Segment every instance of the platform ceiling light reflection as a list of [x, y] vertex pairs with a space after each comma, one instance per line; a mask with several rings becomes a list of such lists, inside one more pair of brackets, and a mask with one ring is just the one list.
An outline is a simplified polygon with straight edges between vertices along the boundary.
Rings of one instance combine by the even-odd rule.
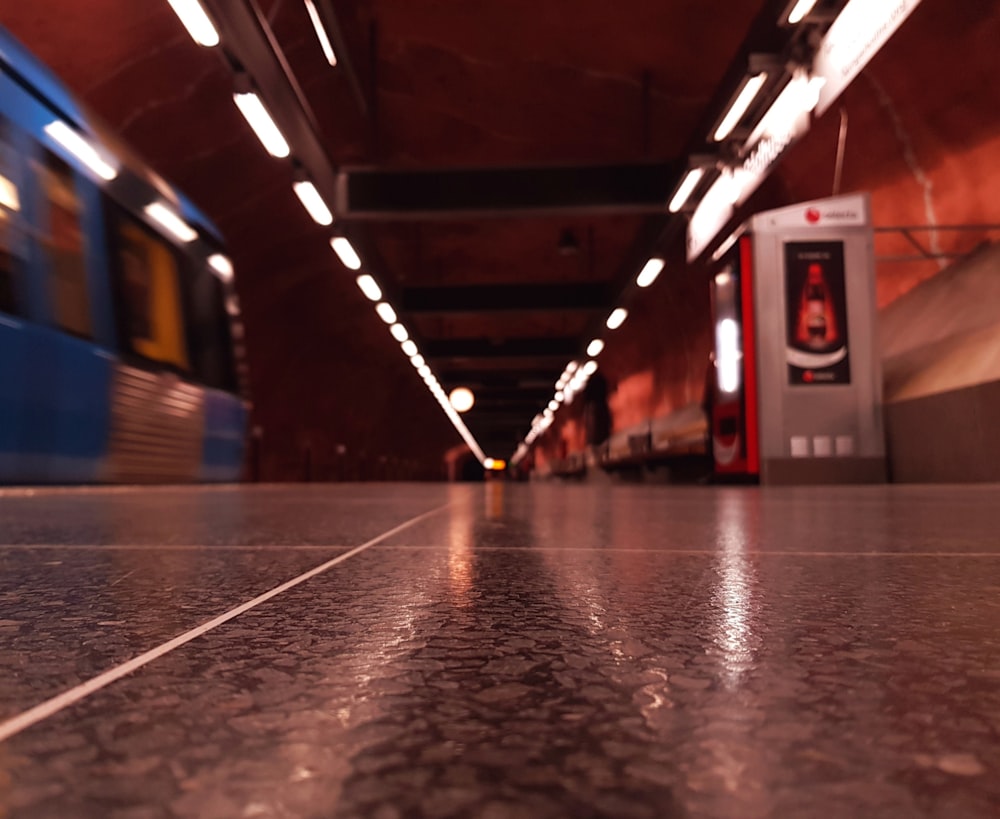
[[268, 111], [256, 93], [252, 92], [236, 92], [233, 97], [237, 106], [267, 152], [278, 159], [288, 157], [290, 153], [289, 145]]
[[156, 202], [146, 206], [144, 210], [146, 214], [182, 242], [187, 243], [191, 242], [198, 238], [198, 233], [180, 217], [170, 209], [161, 203]]
[[357, 270], [361, 268], [362, 264], [361, 260], [349, 240], [345, 237], [340, 236], [331, 239], [331, 246], [342, 262], [346, 267], [352, 270]]
[[608, 329], [614, 330], [620, 327], [625, 321], [627, 319], [628, 313], [627, 309], [623, 308], [616, 308], [609, 316], [606, 322], [606, 325]]
[[376, 311], [380, 318], [387, 324], [391, 325], [397, 322], [397, 315], [395, 311], [388, 302], [381, 302], [376, 305]]
[[294, 183], [293, 188], [296, 194], [307, 211], [316, 223], [326, 227], [333, 223], [333, 215], [315, 186], [311, 181], [299, 181]]
[[220, 42], [219, 33], [198, 0], [167, 0], [177, 16], [185, 27], [194, 41], [198, 44], [205, 47], [214, 47]]
[[463, 413], [471, 410], [475, 402], [475, 398], [471, 390], [465, 387], [459, 387], [452, 390], [449, 396], [449, 402], [456, 412]]
[[225, 255], [216, 253], [211, 255], [208, 259], [209, 264], [222, 280], [227, 281], [232, 280], [234, 273], [234, 269], [232, 263]]
[[593, 339], [588, 345], [586, 349], [587, 355], [591, 357], [597, 357], [603, 350], [606, 344], [600, 339]]
[[382, 291], [375, 279], [370, 274], [363, 274], [357, 277], [356, 282], [359, 288], [368, 299], [377, 303], [382, 297]]
[[336, 56], [328, 35], [317, 9], [312, 0], [305, 0], [305, 4], [306, 8], [322, 50], [327, 61], [331, 66], [337, 66], [337, 61]]
[[60, 119], [46, 125], [43, 130], [54, 140], [101, 178], [106, 181], [110, 181], [116, 178], [118, 174], [117, 169], [102, 157], [96, 148], [81, 135]]
[[665, 261], [661, 258], [650, 258], [637, 277], [636, 284], [641, 288], [646, 288], [652, 285], [658, 277], [664, 267]]

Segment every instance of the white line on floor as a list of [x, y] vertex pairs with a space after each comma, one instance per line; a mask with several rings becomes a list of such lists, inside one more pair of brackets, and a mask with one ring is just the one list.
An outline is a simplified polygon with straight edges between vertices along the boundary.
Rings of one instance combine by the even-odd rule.
[[[209, 553], [219, 551], [325, 551], [350, 548], [342, 544], [134, 544], [0, 544], [0, 553], [6, 550], [39, 551], [97, 551], [101, 550], [122, 551], [195, 551]], [[1000, 558], [1000, 550], [991, 552], [935, 551], [901, 552], [863, 551], [757, 550], [748, 549], [741, 552], [743, 556], [840, 557], [932, 558], [949, 557], [974, 558]], [[722, 553], [717, 549], [682, 549], [602, 546], [586, 547], [484, 546], [476, 544], [474, 551], [496, 551], [552, 553], [604, 553], [608, 554], [631, 553], [689, 556], [714, 556]], [[446, 551], [450, 548], [447, 544], [435, 545], [398, 544], [386, 546], [385, 550], [418, 551]]]
[[0, 543], [0, 551], [8, 550], [39, 551], [59, 550], [72, 551], [98, 551], [102, 550], [123, 551], [200, 551], [204, 552], [221, 551], [264, 551], [271, 550], [294, 551], [329, 551], [333, 549], [346, 549], [351, 548], [343, 544], [227, 544], [223, 543], [211, 544], [104, 544], [10, 543], [6, 544]]
[[448, 508], [452, 504], [446, 504], [411, 519], [353, 549], [314, 568], [237, 607], [142, 654], [46, 701], [0, 724], [0, 742], [53, 715], [160, 657], [176, 649], [269, 600], [423, 520]]
[[[720, 549], [681, 549], [601, 546], [591, 547], [553, 547], [541, 548], [533, 546], [514, 547], [474, 545], [473, 552], [487, 551], [534, 552], [538, 554], [565, 553], [601, 553], [609, 555], [629, 553], [688, 556], [716, 556], [724, 554], [730, 556], [730, 552]], [[992, 552], [897, 552], [875, 551], [845, 551], [767, 550], [745, 549], [738, 553], [745, 557], [761, 556], [820, 557], [848, 557], [927, 558], [950, 557], [977, 558], [1000, 558], [1000, 550]], [[447, 551], [450, 547], [446, 545], [418, 545], [396, 544], [385, 547], [385, 550], [412, 551]]]

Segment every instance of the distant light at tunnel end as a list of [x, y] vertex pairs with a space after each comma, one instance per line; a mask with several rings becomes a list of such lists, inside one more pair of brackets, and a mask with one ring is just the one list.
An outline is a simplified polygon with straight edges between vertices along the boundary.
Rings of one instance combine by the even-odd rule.
[[449, 402], [456, 412], [463, 413], [469, 411], [473, 406], [475, 402], [475, 398], [471, 390], [465, 387], [458, 387], [451, 391], [448, 397]]

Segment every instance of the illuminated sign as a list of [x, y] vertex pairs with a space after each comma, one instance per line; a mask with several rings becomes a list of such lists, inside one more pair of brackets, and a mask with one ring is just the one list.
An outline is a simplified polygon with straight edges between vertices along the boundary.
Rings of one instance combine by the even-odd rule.
[[822, 115], [889, 39], [919, 4], [921, 0], [851, 0], [837, 18], [822, 41], [813, 66], [814, 74], [827, 80], [821, 92], [816, 115]]

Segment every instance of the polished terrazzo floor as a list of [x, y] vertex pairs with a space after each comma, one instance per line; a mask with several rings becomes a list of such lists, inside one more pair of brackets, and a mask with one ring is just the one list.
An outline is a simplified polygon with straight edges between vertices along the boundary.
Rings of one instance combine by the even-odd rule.
[[749, 488], [495, 485], [355, 485], [218, 488], [0, 491], [0, 817], [310, 817], [852, 817], [983, 817], [1000, 815], [1000, 493], [997, 487]]

